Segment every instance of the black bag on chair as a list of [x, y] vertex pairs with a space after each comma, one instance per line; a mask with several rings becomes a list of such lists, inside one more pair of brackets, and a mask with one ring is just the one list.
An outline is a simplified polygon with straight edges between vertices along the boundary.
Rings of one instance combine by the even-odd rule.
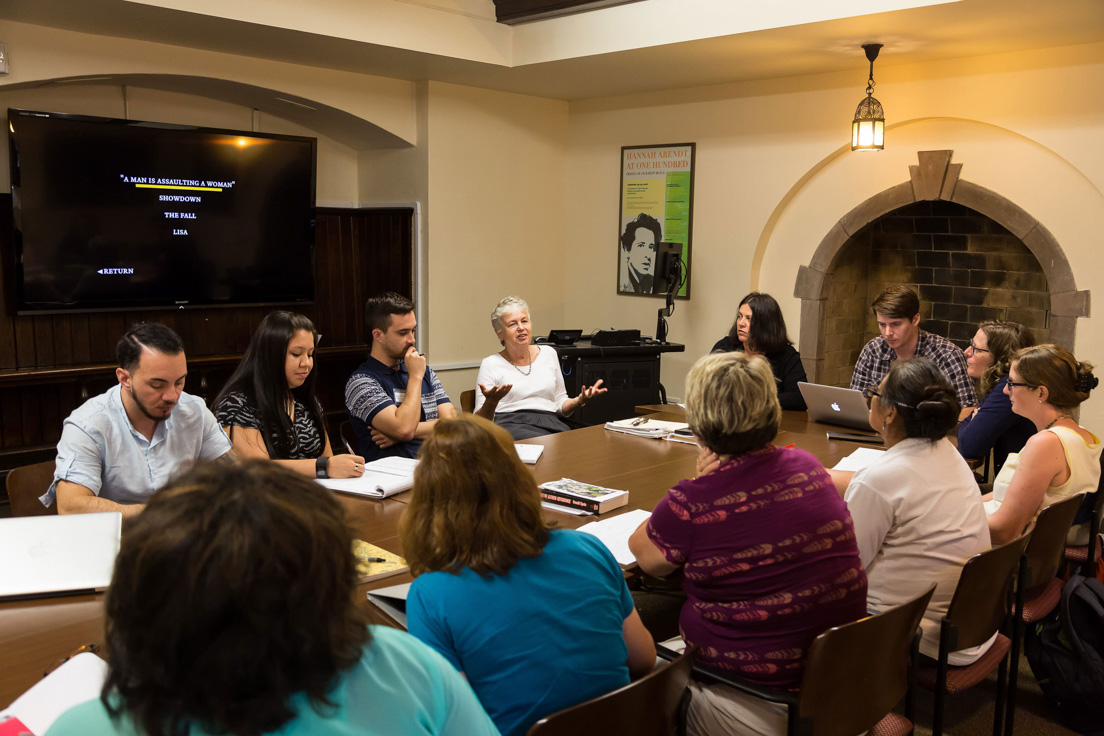
[[1028, 628], [1024, 648], [1027, 659], [1048, 704], [1054, 708], [1068, 727], [1081, 733], [1104, 733], [1104, 584], [1075, 573], [1064, 586], [1060, 605], [1052, 615]]

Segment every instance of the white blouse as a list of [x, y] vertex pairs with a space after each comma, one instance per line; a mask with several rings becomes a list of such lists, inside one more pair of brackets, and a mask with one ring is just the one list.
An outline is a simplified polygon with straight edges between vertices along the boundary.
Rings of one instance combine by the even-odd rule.
[[482, 361], [477, 377], [475, 406], [477, 411], [485, 403], [485, 399], [477, 384], [486, 386], [512, 384], [511, 391], [497, 404], [496, 413], [506, 413], [520, 411], [539, 411], [562, 414], [562, 406], [568, 396], [555, 349], [547, 345], [538, 345], [539, 354], [530, 367], [520, 368], [511, 364], [498, 353], [489, 356]]

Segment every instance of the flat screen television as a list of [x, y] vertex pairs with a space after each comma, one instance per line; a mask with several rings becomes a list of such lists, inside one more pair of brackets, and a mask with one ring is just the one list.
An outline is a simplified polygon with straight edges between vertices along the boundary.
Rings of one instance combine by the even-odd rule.
[[314, 300], [314, 220], [316, 140], [312, 138], [8, 109], [14, 234], [16, 309], [21, 313], [310, 302]]

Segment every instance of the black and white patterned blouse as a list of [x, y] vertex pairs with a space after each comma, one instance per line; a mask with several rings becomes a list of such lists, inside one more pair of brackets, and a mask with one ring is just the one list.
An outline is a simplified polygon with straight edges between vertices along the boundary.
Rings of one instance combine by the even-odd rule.
[[[287, 457], [281, 457], [272, 459], [314, 459], [320, 457], [324, 450], [324, 440], [320, 430], [313, 420], [305, 405], [295, 399], [292, 445]], [[215, 415], [220, 426], [229, 427], [238, 427], [261, 431], [261, 423], [256, 408], [244, 392], [231, 392], [215, 410]], [[275, 445], [277, 437], [273, 436], [270, 441]]]

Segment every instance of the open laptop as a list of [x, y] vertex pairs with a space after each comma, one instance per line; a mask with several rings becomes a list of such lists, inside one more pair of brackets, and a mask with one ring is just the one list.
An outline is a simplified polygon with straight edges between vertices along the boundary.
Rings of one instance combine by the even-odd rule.
[[53, 516], [40, 516], [0, 519], [0, 599], [7, 600], [106, 590], [111, 581], [115, 559], [119, 551], [122, 515], [118, 512]]
[[871, 432], [869, 421], [869, 409], [861, 391], [845, 388], [803, 382], [799, 382], [798, 387], [806, 404], [810, 417], [817, 422], [844, 426]]

